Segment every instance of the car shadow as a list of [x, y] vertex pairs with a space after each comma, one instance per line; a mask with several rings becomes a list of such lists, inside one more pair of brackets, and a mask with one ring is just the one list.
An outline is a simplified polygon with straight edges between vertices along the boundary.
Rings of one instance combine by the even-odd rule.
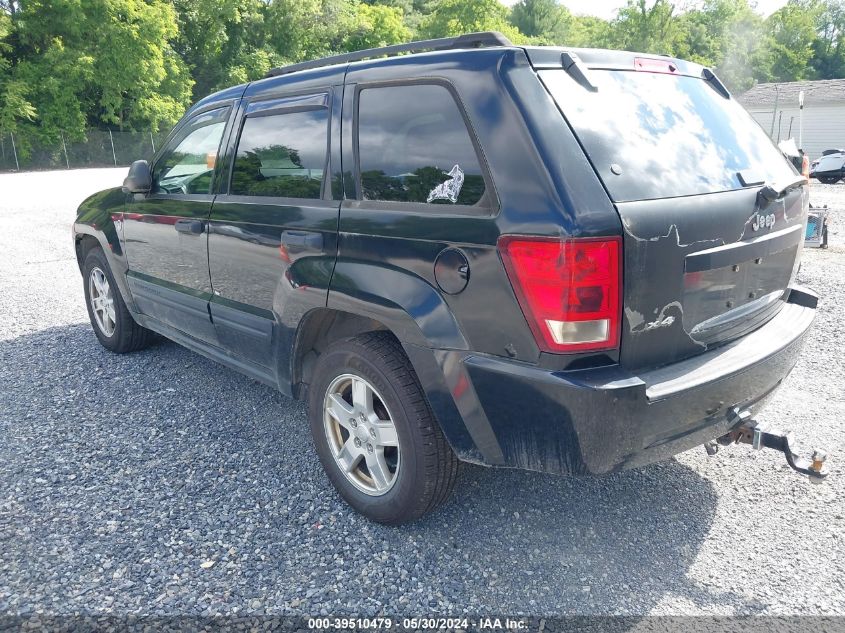
[[[740, 594], [715, 591], [689, 575], [712, 523], [719, 502], [711, 482], [676, 460], [600, 478], [567, 478], [535, 473], [464, 465], [455, 493], [442, 509], [408, 526], [393, 528], [371, 523], [350, 510], [330, 486], [312, 447], [303, 405], [165, 340], [136, 354], [114, 355], [99, 347], [88, 324], [58, 327], [0, 342], [0, 489], [6, 490], [7, 524], [12, 536], [0, 561], [24, 572], [0, 582], [0, 591], [17, 597], [5, 606], [12, 611], [30, 602], [48, 613], [80, 608], [157, 613], [190, 610], [196, 613], [231, 612], [396, 614], [642, 614], [683, 609], [714, 612], [728, 602], [744, 613], [761, 613], [767, 606]], [[50, 592], [27, 589], [58, 575], [66, 580]]]

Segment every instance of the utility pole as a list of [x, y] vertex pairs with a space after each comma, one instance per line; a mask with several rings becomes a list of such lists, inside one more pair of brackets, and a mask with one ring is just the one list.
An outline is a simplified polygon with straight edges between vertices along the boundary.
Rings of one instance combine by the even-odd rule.
[[770, 131], [770, 138], [774, 138], [774, 126], [778, 108], [779, 94], [779, 85], [775, 84], [775, 88], [776, 96], [775, 94], [774, 110], [772, 116], [771, 126]]
[[115, 150], [114, 145], [112, 132], [110, 128], [108, 129], [109, 133], [112, 151], [113, 153], [113, 159], [115, 167], [117, 167], [117, 163]]
[[16, 170], [20, 172], [20, 170], [16, 148], [14, 138], [14, 134], [10, 133], [13, 151], [15, 159], [16, 166]]
[[63, 134], [61, 132], [61, 136], [64, 154], [66, 159], [66, 164], [68, 170], [69, 168], [69, 162], [67, 150], [65, 140]]
[[801, 90], [798, 95], [799, 105], [799, 149], [803, 149], [803, 118], [804, 98], [805, 94], [803, 90]]

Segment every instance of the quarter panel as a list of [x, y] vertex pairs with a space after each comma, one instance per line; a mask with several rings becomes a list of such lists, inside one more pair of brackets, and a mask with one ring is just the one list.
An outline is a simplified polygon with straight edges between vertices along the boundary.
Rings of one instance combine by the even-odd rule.
[[[387, 326], [403, 343], [453, 349], [468, 349], [468, 345], [451, 311], [438, 292], [422, 278], [405, 269], [376, 263], [367, 259], [358, 259], [344, 255], [337, 260], [328, 301], [328, 307], [375, 319]], [[343, 241], [350, 236], [342, 236]]]

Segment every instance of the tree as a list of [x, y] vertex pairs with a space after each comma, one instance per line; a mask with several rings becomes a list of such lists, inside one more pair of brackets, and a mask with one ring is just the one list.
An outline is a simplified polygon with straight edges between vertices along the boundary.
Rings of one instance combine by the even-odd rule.
[[573, 16], [566, 38], [566, 44], [577, 47], [587, 47], [612, 48], [616, 45], [613, 38], [612, 26], [608, 21], [594, 16]]
[[811, 61], [815, 75], [821, 79], [825, 79], [845, 77], [845, 0], [828, 0], [822, 4], [817, 17], [816, 26], [816, 37], [813, 43], [813, 57]]
[[706, 0], [700, 9], [690, 10], [678, 18], [683, 22], [682, 31], [686, 36], [678, 44], [676, 53], [680, 56], [713, 68], [731, 90], [747, 89], [753, 85], [755, 68], [767, 65], [768, 48], [766, 44], [762, 18], [753, 11], [746, 0]]
[[355, 28], [357, 3], [350, 0], [274, 0], [267, 5], [267, 44], [273, 53], [285, 62], [296, 62], [344, 51], [344, 38]]
[[174, 43], [174, 49], [189, 67], [194, 80], [193, 99], [197, 99], [223, 87], [257, 78], [266, 73], [273, 64], [272, 56], [265, 46], [266, 36], [265, 18], [266, 4], [260, 0], [173, 0], [178, 20], [179, 34]]
[[813, 73], [808, 61], [812, 58], [816, 24], [821, 8], [815, 1], [790, 0], [786, 5], [771, 15], [765, 22], [769, 34], [768, 45], [771, 50], [771, 54], [768, 66], [759, 68], [759, 78], [771, 81], [793, 81], [812, 78]]
[[566, 38], [573, 21], [573, 17], [569, 10], [556, 0], [521, 0], [513, 6], [510, 17], [510, 23], [525, 35], [532, 38], [539, 43], [558, 44], [566, 43]]
[[647, 0], [628, 0], [627, 5], [620, 10], [612, 26], [612, 35], [616, 47], [628, 50], [661, 54], [673, 54], [684, 36], [680, 22], [674, 14], [676, 8], [666, 0], [655, 0], [650, 7]]
[[422, 30], [424, 35], [431, 38], [455, 36], [466, 33], [484, 31], [500, 31], [515, 42], [520, 42], [523, 38], [522, 34], [508, 22], [508, 9], [497, 0], [438, 0], [432, 5], [433, 11], [423, 23]]
[[352, 51], [385, 46], [408, 41], [411, 37], [411, 32], [405, 25], [403, 21], [403, 12], [401, 8], [381, 5], [374, 5], [362, 4], [357, 7], [354, 24], [350, 32], [343, 40], [343, 49]]
[[184, 63], [171, 48], [170, 42], [177, 34], [176, 16], [172, 6], [164, 0], [87, 0], [83, 2], [69, 2], [61, 0], [22, 0], [14, 16], [20, 61], [14, 68], [13, 81], [20, 81], [27, 87], [29, 99], [34, 106], [37, 125], [31, 130], [48, 140], [56, 141], [62, 133], [71, 138], [83, 139], [86, 126], [107, 123], [125, 127], [140, 126], [156, 128], [172, 124], [180, 117], [189, 101], [191, 81]]
[[12, 32], [11, 8], [8, 13], [0, 9], [0, 133], [8, 131], [12, 132], [16, 130], [19, 121], [32, 121], [36, 115], [35, 109], [28, 99], [28, 91], [25, 83], [13, 76], [13, 46], [10, 40]]

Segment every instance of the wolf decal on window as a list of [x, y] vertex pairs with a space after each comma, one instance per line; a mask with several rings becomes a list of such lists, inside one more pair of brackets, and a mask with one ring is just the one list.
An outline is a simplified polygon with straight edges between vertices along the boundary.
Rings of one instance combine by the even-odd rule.
[[456, 163], [448, 173], [450, 178], [430, 191], [427, 198], [427, 202], [430, 203], [435, 200], [448, 200], [454, 204], [457, 202], [464, 180], [464, 173]]

